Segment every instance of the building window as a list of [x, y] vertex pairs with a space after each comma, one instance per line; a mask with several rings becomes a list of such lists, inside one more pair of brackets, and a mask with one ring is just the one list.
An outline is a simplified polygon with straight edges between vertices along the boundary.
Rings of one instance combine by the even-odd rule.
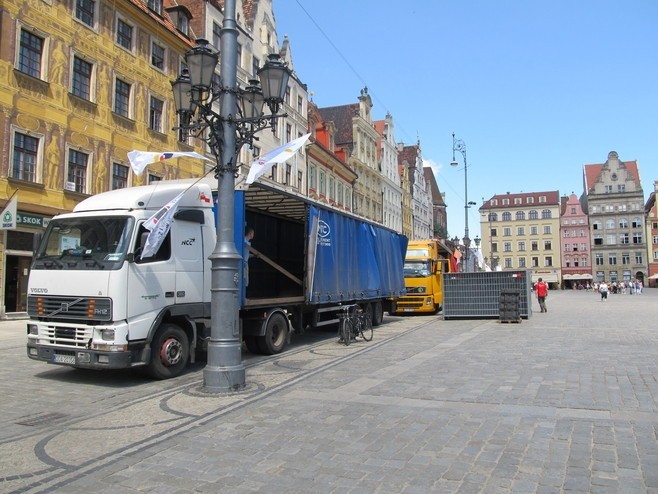
[[587, 244], [585, 243], [581, 243], [580, 248], [580, 250], [584, 252], [585, 251], [587, 250]]
[[149, 114], [149, 125], [150, 129], [159, 132], [163, 132], [163, 117], [164, 101], [157, 98], [153, 96], [150, 97]]
[[337, 185], [337, 203], [342, 206], [344, 198], [343, 197], [343, 184], [339, 182]]
[[76, 6], [75, 15], [78, 20], [90, 27], [94, 27], [95, 12], [96, 2], [93, 0], [76, 0]]
[[551, 240], [545, 240], [544, 243], [544, 250], [552, 250], [552, 244]]
[[607, 193], [612, 193], [612, 185], [605, 185], [604, 188], [604, 192]]
[[564, 247], [564, 251], [566, 252], [570, 251], [571, 245], [572, 244], [565, 244]]
[[563, 237], [565, 238], [569, 238], [570, 236], [570, 232], [568, 230], [564, 230], [563, 233]]
[[504, 252], [510, 252], [512, 251], [512, 247], [511, 242], [504, 242]]
[[532, 241], [531, 244], [531, 250], [534, 251], [538, 251], [538, 242], [536, 241]]
[[620, 219], [619, 220], [619, 228], [627, 229], [629, 224], [627, 219], [626, 218], [622, 218]]
[[582, 257], [581, 261], [581, 265], [582, 267], [586, 267], [588, 266], [588, 262], [587, 257]]
[[503, 236], [511, 236], [511, 229], [510, 227], [507, 227], [503, 228]]
[[602, 266], [604, 263], [603, 254], [597, 253], [595, 256], [595, 264], [598, 266]]
[[177, 17], [177, 22], [176, 26], [177, 30], [187, 36], [188, 34], [189, 36], [189, 18], [184, 13], [180, 13]]
[[524, 257], [520, 257], [518, 260], [519, 269], [520, 268], [525, 268], [526, 266], [526, 258]]
[[90, 63], [76, 56], [75, 55], [73, 65], [72, 83], [71, 90], [72, 94], [78, 97], [89, 101], [92, 99], [91, 88], [93, 69], [93, 64]]
[[113, 164], [112, 186], [112, 190], [126, 188], [128, 185], [128, 179], [129, 169], [127, 166], [117, 163]]
[[496, 221], [498, 220], [498, 216], [497, 213], [489, 213], [488, 220], [490, 222]]
[[513, 259], [505, 257], [507, 258], [504, 258], [504, 267], [507, 268], [512, 268], [512, 260]]
[[302, 190], [303, 182], [303, 173], [302, 171], [298, 171], [297, 174], [297, 189], [301, 191]]
[[603, 245], [603, 236], [599, 234], [595, 235], [594, 236], [594, 245]]
[[16, 179], [32, 182], [36, 182], [37, 178], [37, 174], [39, 142], [38, 138], [17, 132], [14, 135], [12, 177]]
[[609, 253], [608, 258], [608, 264], [611, 265], [616, 265], [617, 263], [617, 258], [616, 253]]
[[532, 257], [531, 260], [531, 267], [535, 268], [538, 267], [539, 267], [539, 258], [537, 257]]
[[162, 180], [162, 177], [154, 174], [150, 174], [149, 172], [148, 179], [148, 183], [150, 184], [158, 182]]
[[539, 196], [538, 201], [540, 203], [546, 203], [546, 196]]
[[122, 19], [118, 17], [117, 22], [117, 26], [116, 41], [120, 46], [129, 51], [132, 51], [133, 45], [133, 27]]
[[551, 211], [546, 209], [544, 211], [543, 209], [541, 215], [542, 219], [550, 219], [552, 216]]
[[523, 227], [517, 227], [517, 235], [525, 235], [525, 228]]
[[529, 204], [535, 203], [534, 202], [534, 197], [527, 197], [526, 199], [526, 203]]
[[130, 114], [131, 84], [117, 78], [115, 81], [115, 93], [114, 112], [124, 117], [129, 118]]
[[628, 253], [622, 253], [621, 255], [622, 265], [629, 265], [630, 263], [630, 254]]
[[514, 204], [517, 205], [522, 204], [522, 198], [518, 197], [516, 198], [514, 198]]
[[549, 267], [553, 266], [552, 259], [552, 257], [550, 256], [546, 256], [544, 260], [544, 265], [545, 267]]
[[20, 44], [18, 58], [18, 70], [32, 77], [42, 79], [42, 60], [45, 42], [45, 39], [25, 29], [21, 29], [20, 38]]
[[623, 244], [629, 244], [630, 240], [629, 234], [627, 233], [621, 233], [620, 236], [620, 243]]
[[615, 227], [615, 221], [612, 219], [608, 219], [607, 221], [606, 219], [606, 224], [605, 228], [608, 229], [614, 229]]
[[606, 245], [616, 245], [616, 235], [612, 234], [607, 234], [606, 237]]
[[642, 237], [642, 233], [633, 233], [633, 244], [642, 244], [643, 242]]
[[325, 180], [326, 176], [325, 172], [321, 171], [319, 173], [319, 194], [323, 196], [326, 195], [326, 187]]
[[298, 95], [297, 100], [297, 112], [300, 114], [304, 113], [303, 112], [303, 97], [300, 95]]
[[521, 211], [517, 211], [515, 216], [517, 221], [524, 220], [525, 220], [525, 212]]
[[275, 181], [278, 181], [278, 165], [276, 164], [272, 166], [271, 171], [271, 179]]
[[290, 142], [292, 139], [292, 128], [291, 124], [287, 123], [286, 126], [286, 142]]
[[494, 252], [498, 252], [498, 250], [497, 243], [493, 242], [495, 243], [491, 243], [491, 251]]
[[592, 223], [592, 229], [595, 230], [601, 230], [602, 228], [602, 222], [598, 220]]
[[617, 187], [617, 192], [620, 193], [624, 193], [625, 191], [625, 184], [618, 184]]
[[502, 205], [509, 205], [509, 200], [508, 198], [504, 198], [503, 200], [502, 198]]
[[517, 243], [518, 251], [524, 251], [526, 250], [525, 246], [525, 242], [522, 241]]
[[165, 56], [165, 48], [157, 43], [152, 41], [151, 48], [151, 65], [157, 69], [164, 70]]
[[73, 190], [79, 193], [86, 194], [87, 167], [89, 155], [83, 152], [72, 149], [69, 149], [67, 182], [73, 184]]
[[551, 229], [550, 225], [545, 225], [543, 228], [543, 233], [546, 234], [551, 234]]
[[537, 235], [538, 233], [538, 228], [535, 226], [531, 226], [530, 231], [531, 235]]
[[528, 217], [530, 220], [534, 220], [538, 219], [538, 212], [535, 210], [531, 210], [529, 213]]
[[291, 175], [292, 169], [290, 164], [286, 163], [285, 168], [285, 184], [288, 185], [292, 185], [291, 180]]
[[635, 255], [635, 263], [638, 264], [643, 264], [643, 256], [642, 252], [636, 252]]
[[309, 189], [314, 190], [316, 190], [317, 187], [316, 182], [316, 167], [314, 166], [309, 166], [308, 175], [308, 185]]
[[160, 16], [162, 15], [162, 0], [147, 0], [147, 3], [148, 9]]
[[504, 212], [502, 215], [502, 220], [505, 221], [511, 221], [511, 213], [509, 212]]
[[212, 43], [215, 48], [219, 50], [220, 48], [221, 26], [213, 21], [212, 34]]
[[634, 228], [641, 228], [642, 226], [642, 222], [641, 218], [637, 217], [636, 217], [632, 219], [631, 227]]

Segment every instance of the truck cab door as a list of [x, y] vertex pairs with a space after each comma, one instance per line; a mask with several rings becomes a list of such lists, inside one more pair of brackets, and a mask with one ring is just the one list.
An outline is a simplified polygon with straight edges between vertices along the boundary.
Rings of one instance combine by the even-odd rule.
[[202, 225], [194, 221], [180, 221], [176, 220], [176, 229], [172, 231], [172, 244], [175, 262], [175, 275], [176, 283], [175, 302], [178, 304], [203, 302], [204, 293], [204, 264], [207, 256], [204, 252]]

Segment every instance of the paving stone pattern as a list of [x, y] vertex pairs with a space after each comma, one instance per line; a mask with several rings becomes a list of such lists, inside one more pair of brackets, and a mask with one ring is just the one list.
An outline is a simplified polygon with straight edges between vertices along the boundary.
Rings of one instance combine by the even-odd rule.
[[610, 295], [606, 304], [595, 293], [582, 291], [552, 291], [547, 301], [548, 313], [540, 313], [533, 298], [534, 315], [518, 324], [503, 324], [493, 319], [443, 321], [440, 316], [388, 317], [370, 343], [358, 342], [345, 348], [332, 336], [309, 340], [277, 358], [247, 358], [247, 389], [232, 395], [208, 395], [201, 391], [201, 366], [179, 378], [162, 382], [150, 381], [133, 372], [89, 373], [29, 361], [14, 322], [0, 323], [0, 356], [7, 364], [0, 371], [0, 492], [132, 493], [481, 493], [658, 493], [658, 290], [645, 289], [642, 295]]

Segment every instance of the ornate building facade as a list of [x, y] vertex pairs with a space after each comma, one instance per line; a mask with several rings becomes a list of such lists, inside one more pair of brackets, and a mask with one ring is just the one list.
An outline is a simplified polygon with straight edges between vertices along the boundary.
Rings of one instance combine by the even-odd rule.
[[622, 162], [615, 151], [611, 151], [605, 163], [584, 165], [583, 170], [584, 190], [581, 201], [590, 218], [591, 252], [594, 280], [612, 282], [639, 280], [645, 282], [647, 275], [647, 243], [644, 219], [644, 198], [637, 161]]
[[193, 46], [188, 30], [189, 12], [177, 8], [171, 17], [162, 2], [139, 0], [58, 2], [6, 0], [0, 13], [3, 41], [0, 45], [0, 129], [1, 141], [0, 200], [6, 200], [18, 190], [18, 229], [1, 232], [0, 273], [1, 284], [0, 317], [25, 311], [27, 274], [31, 259], [34, 235], [43, 230], [53, 215], [72, 210], [77, 203], [91, 194], [167, 178], [185, 178], [200, 175], [204, 166], [199, 160], [179, 159], [151, 165], [144, 176], [132, 176], [126, 153], [133, 149], [152, 151], [202, 151], [196, 143], [180, 143], [172, 129], [176, 122], [170, 82], [179, 74], [182, 55]]

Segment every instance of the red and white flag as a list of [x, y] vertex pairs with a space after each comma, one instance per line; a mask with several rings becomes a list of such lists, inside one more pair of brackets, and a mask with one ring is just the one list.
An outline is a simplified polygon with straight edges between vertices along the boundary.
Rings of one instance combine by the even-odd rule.
[[294, 155], [304, 144], [311, 134], [308, 133], [273, 150], [258, 158], [252, 163], [246, 180], [246, 184], [251, 184], [277, 163], [282, 163]]
[[151, 257], [157, 253], [171, 227], [172, 222], [180, 200], [186, 191], [183, 191], [165, 205], [144, 222], [143, 226], [150, 231], [141, 254], [142, 258]]

